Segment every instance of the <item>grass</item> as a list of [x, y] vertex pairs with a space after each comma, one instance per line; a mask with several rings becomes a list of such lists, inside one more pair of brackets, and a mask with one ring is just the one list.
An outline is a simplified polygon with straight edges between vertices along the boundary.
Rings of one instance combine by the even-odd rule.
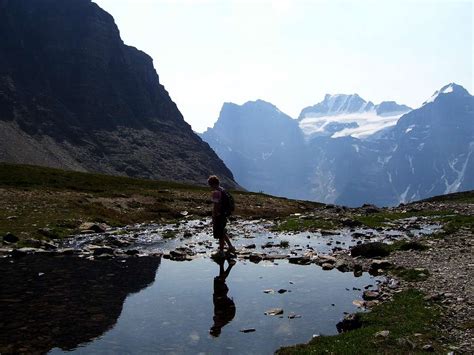
[[[35, 166], [0, 163], [0, 238], [10, 231], [22, 240], [30, 238], [41, 239], [63, 238], [77, 232], [77, 228], [83, 221], [102, 222], [114, 226], [122, 226], [135, 223], [145, 223], [153, 221], [173, 221], [182, 218], [182, 210], [198, 218], [209, 216], [211, 207], [209, 203], [210, 191], [208, 187], [167, 181], [159, 181], [77, 172]], [[235, 214], [246, 218], [275, 217], [283, 217], [295, 213], [313, 209], [321, 204], [311, 202], [290, 200], [257, 193], [251, 193], [243, 191], [232, 191], [236, 204]], [[49, 229], [51, 233], [44, 233], [45, 228]]]
[[413, 217], [433, 217], [433, 218], [445, 216], [454, 214], [452, 211], [438, 211], [424, 210], [426, 211], [408, 212], [403, 213], [401, 212], [395, 212], [389, 211], [376, 213], [364, 216], [357, 216], [355, 219], [362, 223], [366, 226], [372, 228], [382, 227], [391, 222], [402, 219]]
[[[421, 347], [428, 343], [433, 345], [436, 353], [441, 353], [445, 350], [436, 340], [439, 336], [434, 326], [440, 318], [440, 313], [436, 305], [424, 300], [422, 293], [416, 290], [407, 290], [395, 295], [392, 301], [375, 306], [370, 312], [357, 314], [363, 327], [334, 336], [322, 336], [315, 338], [306, 344], [279, 349], [278, 354], [377, 354], [424, 353]], [[386, 338], [374, 336], [382, 330], [388, 330], [389, 334]], [[415, 338], [414, 333], [422, 334]], [[415, 349], [410, 345], [415, 344]]]
[[395, 268], [390, 270], [390, 273], [409, 282], [413, 282], [422, 281], [426, 280], [429, 276], [430, 274], [428, 270], [426, 269], [411, 269], [399, 268]]
[[288, 217], [279, 223], [274, 229], [275, 231], [288, 232], [308, 231], [312, 231], [320, 229], [332, 229], [337, 227], [336, 223], [330, 220], [318, 219], [317, 218], [311, 219], [301, 219], [297, 217]]

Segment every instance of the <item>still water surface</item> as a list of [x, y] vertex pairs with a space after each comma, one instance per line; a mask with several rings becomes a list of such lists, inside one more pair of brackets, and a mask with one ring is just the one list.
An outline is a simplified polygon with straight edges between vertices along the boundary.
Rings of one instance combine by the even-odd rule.
[[[336, 270], [326, 271], [315, 265], [304, 266], [294, 265], [282, 260], [277, 263], [264, 262], [257, 264], [239, 261], [230, 271], [225, 281], [228, 291], [225, 295], [235, 303], [235, 316], [229, 304], [214, 306], [215, 297], [215, 285], [214, 278], [220, 274], [220, 266], [208, 258], [201, 258], [188, 262], [177, 262], [162, 260], [153, 283], [139, 292], [130, 295], [125, 299], [120, 315], [111, 329], [91, 340], [80, 344], [70, 351], [81, 354], [118, 354], [122, 353], [147, 354], [203, 353], [216, 354], [271, 354], [279, 347], [308, 341], [315, 334], [337, 334], [336, 324], [343, 316], [343, 312], [353, 312], [357, 309], [352, 304], [353, 299], [359, 299], [364, 286], [376, 284], [376, 280], [367, 274], [357, 278], [351, 273], [342, 273]], [[283, 308], [283, 315], [270, 316], [263, 313], [272, 308]], [[268, 289], [286, 289], [285, 293], [263, 293]], [[254, 327], [256, 332], [244, 333], [240, 330]], [[62, 349], [54, 348], [49, 353], [54, 354], [62, 353]], [[288, 315], [297, 315], [302, 317], [290, 319]], [[212, 336], [209, 332], [217, 323]]]

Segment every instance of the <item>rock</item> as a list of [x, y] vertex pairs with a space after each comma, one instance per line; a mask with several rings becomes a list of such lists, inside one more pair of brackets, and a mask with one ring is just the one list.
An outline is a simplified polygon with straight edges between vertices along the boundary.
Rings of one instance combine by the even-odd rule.
[[354, 257], [360, 256], [368, 258], [377, 257], [382, 256], [380, 257], [388, 256], [390, 253], [389, 249], [387, 245], [381, 242], [370, 242], [372, 243], [367, 243], [354, 246], [351, 250], [351, 256]]
[[339, 233], [334, 231], [326, 230], [321, 230], [321, 232], [320, 232], [322, 236], [337, 235], [339, 235]]
[[372, 204], [365, 204], [361, 207], [363, 208], [365, 213], [368, 214], [378, 213], [382, 210], [376, 206]]
[[385, 330], [381, 331], [380, 331], [376, 333], [375, 332], [375, 337], [378, 338], [387, 338], [389, 336], [390, 332], [391, 331]]
[[285, 289], [279, 289], [277, 292], [280, 294], [286, 293], [288, 291]]
[[188, 256], [185, 252], [176, 250], [172, 250], [174, 251], [170, 251], [169, 255], [169, 259], [175, 261], [186, 261]]
[[80, 229], [81, 233], [85, 234], [85, 231], [91, 231], [95, 233], [103, 233], [108, 229], [106, 228], [110, 228], [107, 224], [103, 223], [99, 223], [85, 222], [79, 226], [79, 231]]
[[361, 308], [365, 307], [365, 301], [359, 300], [354, 300], [352, 303], [357, 307]]
[[255, 249], [256, 247], [256, 245], [254, 244], [250, 244], [243, 247], [246, 249]]
[[186, 231], [183, 233], [183, 237], [186, 238], [191, 238], [193, 235], [191, 231]]
[[334, 264], [329, 263], [325, 263], [321, 265], [323, 270], [330, 270], [334, 269]]
[[321, 266], [326, 263], [331, 264], [335, 264], [336, 262], [336, 258], [332, 256], [328, 255], [318, 255], [314, 260], [314, 262], [320, 266]]
[[273, 308], [269, 310], [268, 310], [263, 314], [273, 316], [277, 315], [280, 315], [284, 313], [283, 309], [279, 308]]
[[272, 289], [267, 289], [263, 291], [263, 292], [267, 294], [272, 294], [276, 292]]
[[294, 256], [288, 258], [289, 263], [293, 264], [302, 265], [307, 265], [311, 264], [311, 260], [310, 257], [304, 256]]
[[342, 259], [338, 259], [335, 264], [335, 268], [341, 272], [350, 272], [354, 270], [354, 263], [350, 261]]
[[368, 301], [378, 299], [380, 296], [379, 292], [375, 291], [372, 291], [368, 290], [363, 292], [363, 296], [362, 296], [364, 300]]
[[44, 241], [41, 242], [43, 248], [47, 250], [56, 250], [58, 247], [59, 246], [55, 244], [50, 242]]
[[241, 329], [240, 332], [247, 333], [254, 332], [257, 330], [254, 328], [243, 328], [245, 329]]
[[294, 313], [290, 313], [292, 314], [288, 315], [288, 318], [291, 319], [301, 318], [303, 316]]
[[430, 344], [427, 344], [423, 346], [422, 349], [423, 350], [429, 352], [433, 352], [435, 351], [434, 347]]
[[264, 258], [259, 254], [252, 254], [249, 256], [249, 260], [254, 263], [258, 263]]
[[17, 243], [19, 240], [19, 238], [13, 234], [9, 232], [3, 236], [3, 241], [9, 243]]
[[392, 265], [392, 263], [387, 260], [373, 260], [370, 266], [371, 271], [372, 270], [387, 269], [391, 267]]

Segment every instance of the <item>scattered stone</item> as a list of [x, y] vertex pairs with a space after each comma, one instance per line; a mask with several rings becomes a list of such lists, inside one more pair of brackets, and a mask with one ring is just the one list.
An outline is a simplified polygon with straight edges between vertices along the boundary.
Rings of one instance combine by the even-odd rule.
[[357, 307], [361, 308], [365, 307], [365, 301], [359, 300], [355, 300], [351, 303]]
[[363, 296], [362, 296], [364, 300], [368, 301], [378, 299], [380, 297], [380, 293], [376, 291], [372, 291], [368, 290], [363, 292]]
[[423, 346], [422, 349], [423, 350], [429, 352], [433, 352], [435, 351], [434, 347], [430, 344], [427, 344]]
[[252, 254], [249, 256], [249, 260], [254, 263], [258, 263], [264, 258], [259, 254]]
[[335, 268], [341, 272], [350, 272], [354, 270], [354, 263], [350, 261], [341, 259], [339, 260], [337, 260], [335, 264]]
[[309, 257], [305, 256], [294, 256], [288, 258], [289, 263], [293, 264], [302, 265], [307, 265], [311, 264], [311, 260]]
[[382, 270], [390, 268], [392, 265], [392, 263], [387, 260], [373, 260], [370, 266], [370, 269], [373, 270], [378, 270], [382, 269]]
[[292, 313], [289, 315], [288, 314], [288, 318], [291, 319], [301, 318], [302, 316], [298, 314]]
[[268, 310], [263, 314], [273, 316], [277, 315], [280, 315], [284, 313], [283, 309], [279, 308], [273, 308], [269, 310]]
[[241, 329], [240, 332], [247, 333], [254, 332], [257, 330], [254, 328], [243, 328], [245, 329]]
[[390, 332], [391, 331], [385, 330], [381, 331], [380, 331], [376, 333], [375, 332], [375, 337], [378, 338], [387, 338], [389, 336]]
[[334, 264], [329, 263], [326, 263], [322, 264], [322, 269], [325, 270], [330, 270], [334, 269]]

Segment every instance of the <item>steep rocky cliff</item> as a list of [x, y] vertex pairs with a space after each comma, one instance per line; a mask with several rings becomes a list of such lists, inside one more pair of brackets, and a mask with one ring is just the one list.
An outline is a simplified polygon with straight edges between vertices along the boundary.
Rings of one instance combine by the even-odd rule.
[[147, 54], [124, 44], [112, 17], [90, 0], [0, 0], [0, 121], [0, 161], [31, 164], [149, 178], [166, 179], [203, 183], [210, 173], [219, 174], [227, 185], [236, 186], [231, 172], [209, 147], [192, 131], [160, 82], [151, 58]]

